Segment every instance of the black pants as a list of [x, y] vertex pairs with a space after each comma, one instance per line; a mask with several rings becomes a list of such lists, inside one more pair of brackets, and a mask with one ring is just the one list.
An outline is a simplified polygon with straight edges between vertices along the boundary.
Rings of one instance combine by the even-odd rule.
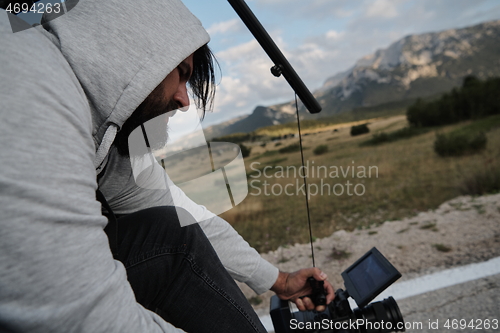
[[118, 246], [116, 258], [125, 265], [129, 281], [135, 293], [137, 301], [148, 309], [157, 313], [170, 323], [190, 333], [207, 332], [205, 333], [266, 332], [258, 317], [234, 281], [223, 266], [200, 226], [196, 223], [180, 228], [175, 207], [155, 207], [118, 218]]

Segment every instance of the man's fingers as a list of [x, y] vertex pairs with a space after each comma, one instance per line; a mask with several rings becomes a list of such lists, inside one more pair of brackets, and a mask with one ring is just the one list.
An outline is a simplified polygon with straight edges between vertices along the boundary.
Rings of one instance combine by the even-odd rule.
[[326, 273], [325, 273], [318, 268], [314, 268], [313, 276], [316, 280], [321, 281], [323, 281], [327, 279], [327, 277]]
[[335, 296], [334, 290], [333, 287], [329, 281], [325, 281], [324, 286], [326, 293], [327, 293], [326, 298], [326, 304], [329, 304], [334, 300]]
[[[332, 285], [328, 282], [326, 274], [321, 269], [314, 267], [316, 268], [308, 268], [297, 271], [289, 275], [291, 278], [287, 280], [289, 282], [288, 295], [284, 293], [279, 298], [286, 297], [286, 299], [292, 299], [296, 304], [298, 309], [301, 311], [311, 310], [324, 311], [326, 307], [325, 306], [315, 305], [310, 297], [304, 297], [304, 293], [306, 295], [311, 294], [311, 286], [307, 283], [307, 279], [311, 277], [318, 281], [324, 281], [324, 288], [326, 295], [326, 301], [328, 305], [334, 298], [334, 291]], [[294, 298], [298, 296], [302, 298]]]
[[301, 311], [315, 310], [319, 312], [323, 312], [327, 307], [323, 305], [319, 306], [315, 306], [315, 305], [310, 298], [306, 297], [302, 297], [295, 300], [295, 303], [298, 309]]
[[306, 310], [314, 310], [315, 308], [315, 306], [311, 299], [308, 297], [304, 297], [303, 296], [302, 301]]
[[325, 310], [326, 308], [326, 306], [322, 305], [323, 306], [318, 306], [316, 307], [316, 311], [321, 312]]
[[311, 299], [308, 297], [304, 297], [300, 298], [295, 299], [295, 303], [297, 307], [300, 311], [304, 311], [313, 310], [315, 309], [315, 306]]
[[327, 275], [317, 267], [312, 267], [314, 268], [308, 268], [300, 270], [301, 275], [302, 275], [307, 278], [312, 277], [319, 281], [323, 281], [327, 279]]
[[306, 311], [306, 309], [304, 305], [303, 300], [300, 298], [299, 298], [295, 300], [295, 303], [297, 307], [300, 311]]

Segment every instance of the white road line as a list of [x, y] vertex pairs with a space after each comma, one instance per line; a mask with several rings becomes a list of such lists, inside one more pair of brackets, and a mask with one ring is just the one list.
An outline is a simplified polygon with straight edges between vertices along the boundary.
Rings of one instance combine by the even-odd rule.
[[[500, 256], [481, 263], [476, 263], [445, 270], [410, 280], [399, 282], [392, 285], [376, 297], [374, 301], [380, 301], [392, 295], [398, 301], [410, 297], [422, 294], [440, 289], [494, 275], [500, 274]], [[265, 328], [270, 332], [275, 332], [270, 315], [260, 316], [260, 318]], [[357, 308], [356, 303], [350, 298], [349, 300], [352, 308]]]
[[374, 301], [379, 301], [392, 295], [396, 300], [400, 300], [406, 298], [467, 282], [493, 275], [500, 274], [500, 256], [481, 263], [476, 263], [445, 270], [428, 275], [420, 277], [414, 279], [393, 284], [378, 296]]

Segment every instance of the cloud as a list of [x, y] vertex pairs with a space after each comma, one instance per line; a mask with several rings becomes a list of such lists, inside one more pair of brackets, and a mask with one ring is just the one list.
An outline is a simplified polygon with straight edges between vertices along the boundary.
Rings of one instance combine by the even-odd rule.
[[376, 0], [375, 2], [371, 2], [368, 7], [366, 11], [366, 16], [369, 17], [392, 18], [396, 17], [398, 14], [398, 2], [391, 0]]
[[334, 30], [330, 30], [326, 32], [326, 38], [330, 40], [340, 40], [345, 34], [345, 32], [339, 32]]
[[241, 59], [245, 57], [249, 54], [253, 54], [260, 51], [260, 46], [256, 40], [252, 39], [251, 41], [231, 47], [225, 50], [218, 52], [216, 56], [223, 61], [229, 62], [230, 64], [236, 61], [240, 61]]
[[219, 22], [218, 22], [211, 25], [207, 30], [208, 33], [212, 36], [218, 34], [224, 34], [230, 32], [235, 33], [233, 32], [238, 32], [242, 30], [243, 25], [239, 19], [235, 18], [227, 21]]
[[306, 1], [302, 0], [258, 0], [257, 4], [259, 8], [267, 8], [289, 19], [327, 19], [331, 20], [348, 16], [359, 6], [359, 2], [350, 0], [338, 0], [334, 1], [330, 0], [310, 0]]
[[216, 104], [220, 107], [231, 106], [241, 109], [240, 108], [248, 106], [248, 102], [247, 100], [251, 92], [249, 88], [248, 84], [243, 83], [241, 79], [229, 76], [225, 76], [221, 82], [220, 88], [222, 91], [217, 95], [216, 100]]

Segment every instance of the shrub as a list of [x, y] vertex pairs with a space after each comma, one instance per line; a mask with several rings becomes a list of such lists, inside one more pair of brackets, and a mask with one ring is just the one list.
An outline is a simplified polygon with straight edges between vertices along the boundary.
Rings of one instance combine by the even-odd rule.
[[360, 124], [362, 125], [352, 126], [351, 129], [351, 133], [350, 131], [351, 136], [355, 136], [367, 133], [370, 131], [367, 125], [369, 124]]
[[443, 157], [446, 156], [458, 156], [463, 155], [467, 153], [474, 153], [480, 151], [486, 147], [487, 140], [486, 135], [482, 132], [476, 134], [466, 133], [452, 132], [448, 134], [437, 134], [435, 143], [434, 144], [434, 149], [437, 154]]
[[448, 252], [452, 251], [452, 248], [449, 246], [440, 243], [438, 244], [433, 244], [432, 246], [437, 250], [441, 252]]
[[230, 142], [238, 144], [243, 142], [252, 140], [254, 134], [250, 133], [235, 133], [233, 134], [232, 134], [216, 138], [214, 138], [210, 141], [217, 142]]
[[368, 141], [365, 143], [369, 144], [374, 145], [382, 143], [391, 141], [391, 138], [389, 134], [384, 132], [380, 132], [382, 133], [375, 133], [372, 138]]
[[365, 142], [361, 144], [362, 146], [367, 145], [376, 145], [381, 144], [387, 142], [392, 142], [397, 140], [411, 138], [411, 137], [425, 133], [429, 130], [425, 128], [415, 127], [404, 127], [404, 128], [391, 132], [387, 133], [385, 132], [375, 133], [372, 138]]
[[316, 147], [313, 151], [314, 154], [316, 155], [320, 155], [326, 153], [328, 150], [328, 146], [326, 145], [320, 145]]
[[465, 178], [459, 186], [459, 190], [461, 194], [466, 195], [483, 195], [489, 193], [496, 193], [500, 192], [500, 169], [498, 163], [489, 164], [486, 161], [484, 169], [475, 172]]
[[262, 299], [261, 297], [257, 296], [252, 296], [254, 297], [250, 297], [248, 300], [251, 305], [257, 305], [261, 304], [263, 300]]
[[242, 157], [244, 158], [249, 156], [251, 151], [251, 148], [249, 148], [242, 144], [239, 144], [240, 150], [241, 148]]
[[279, 153], [287, 153], [300, 151], [300, 146], [297, 142], [296, 144], [292, 144], [283, 148], [279, 149]]
[[334, 248], [333, 246], [331, 254], [330, 253], [329, 257], [335, 260], [339, 260], [348, 259], [351, 255], [351, 253], [345, 250], [339, 249], [338, 250], [335, 246]]

